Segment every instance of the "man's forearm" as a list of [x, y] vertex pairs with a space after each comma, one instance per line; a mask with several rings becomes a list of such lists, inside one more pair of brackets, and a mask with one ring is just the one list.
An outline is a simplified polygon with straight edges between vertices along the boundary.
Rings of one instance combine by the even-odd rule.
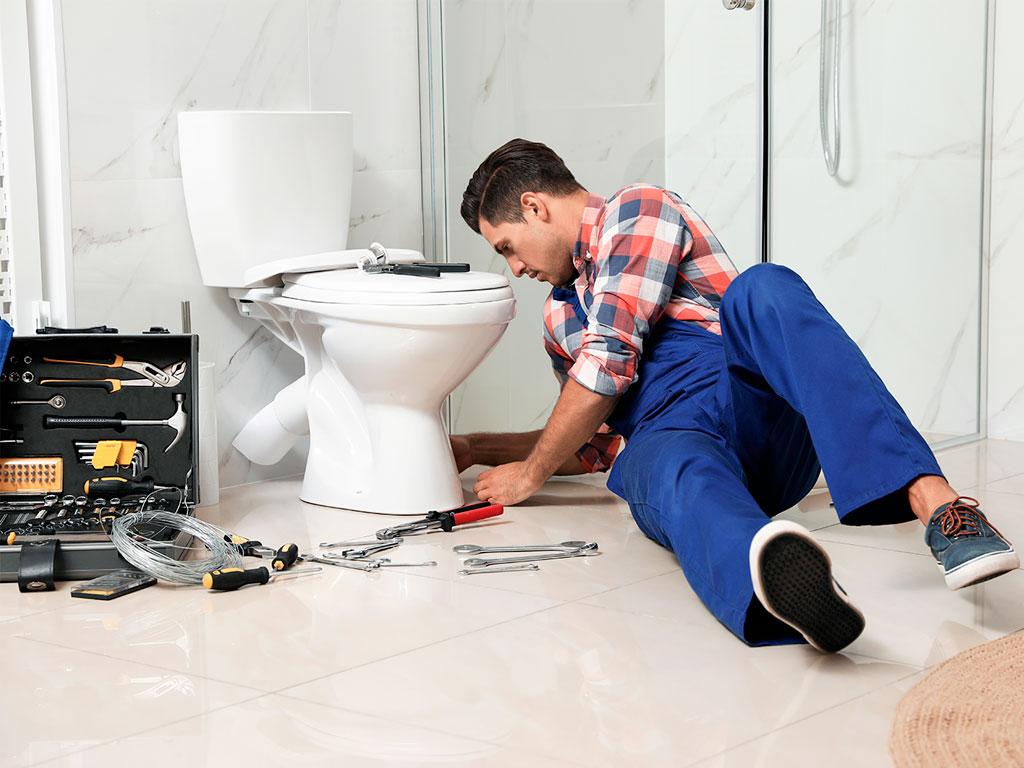
[[[519, 433], [476, 433], [465, 435], [469, 442], [474, 463], [493, 466], [524, 460], [530, 455], [542, 433], [542, 429], [529, 432]], [[563, 475], [583, 474], [588, 472], [574, 452], [559, 467], [554, 474]], [[579, 444], [585, 443], [588, 437]]]
[[574, 454], [578, 447], [590, 439], [613, 410], [618, 397], [600, 395], [589, 390], [570, 379], [563, 388], [555, 407], [533, 449], [525, 460], [538, 474], [546, 478], [559, 472], [565, 461]]

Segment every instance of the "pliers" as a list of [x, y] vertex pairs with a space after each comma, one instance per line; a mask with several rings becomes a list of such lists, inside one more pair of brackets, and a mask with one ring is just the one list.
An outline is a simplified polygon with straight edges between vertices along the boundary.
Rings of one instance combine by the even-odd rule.
[[144, 378], [134, 379], [44, 379], [38, 383], [44, 386], [75, 387], [104, 387], [109, 393], [116, 392], [126, 386], [173, 387], [181, 383], [188, 364], [184, 361], [173, 363], [162, 369], [148, 362], [127, 360], [116, 353], [110, 361], [92, 361], [70, 360], [44, 357], [42, 362], [82, 365], [112, 368], [122, 368], [139, 374]]

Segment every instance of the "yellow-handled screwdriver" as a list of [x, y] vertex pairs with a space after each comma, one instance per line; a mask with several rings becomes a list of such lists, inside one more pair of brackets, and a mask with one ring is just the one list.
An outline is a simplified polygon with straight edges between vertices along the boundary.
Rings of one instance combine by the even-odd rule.
[[152, 478], [129, 479], [129, 478], [112, 476], [91, 479], [84, 483], [84, 493], [91, 498], [96, 497], [104, 497], [151, 493], [155, 491], [176, 489], [176, 486], [156, 485]]
[[247, 569], [232, 567], [209, 572], [203, 575], [202, 584], [206, 589], [221, 591], [233, 591], [249, 584], [265, 584], [274, 579], [281, 577], [310, 575], [322, 571], [321, 567], [306, 568], [280, 573], [271, 574], [266, 567]]
[[288, 543], [281, 546], [276, 552], [271, 564], [275, 571], [281, 571], [289, 569], [298, 559], [298, 548], [296, 544], [292, 543]]

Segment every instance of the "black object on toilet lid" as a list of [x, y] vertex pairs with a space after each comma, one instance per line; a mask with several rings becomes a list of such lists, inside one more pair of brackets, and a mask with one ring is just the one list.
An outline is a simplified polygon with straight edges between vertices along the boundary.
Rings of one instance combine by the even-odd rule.
[[332, 303], [435, 304], [463, 303], [501, 300], [513, 296], [507, 277], [499, 274], [480, 271], [456, 272], [444, 272], [436, 278], [384, 273], [368, 273], [356, 268], [296, 274], [285, 274], [283, 296], [288, 298]]

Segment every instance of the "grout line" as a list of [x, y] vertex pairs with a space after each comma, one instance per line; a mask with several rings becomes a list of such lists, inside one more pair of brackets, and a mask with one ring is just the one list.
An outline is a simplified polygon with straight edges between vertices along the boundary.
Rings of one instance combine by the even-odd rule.
[[[427, 727], [397, 719], [306, 699], [301, 699], [271, 692], [265, 692], [251, 698], [211, 709], [207, 711], [158, 725], [58, 755], [41, 762], [27, 764], [25, 768], [49, 764], [71, 755], [91, 751], [118, 741], [141, 736], [193, 720], [198, 720], [214, 713], [271, 697], [285, 698], [308, 705], [332, 710], [355, 716], [414, 728], [427, 733], [439, 734], [478, 744], [492, 746], [501, 749], [509, 749], [508, 745], [484, 739]], [[577, 763], [561, 757], [556, 758], [549, 755], [520, 747], [512, 747], [518, 752], [547, 760], [552, 760], [568, 766], [576, 766], [583, 768], [585, 764]]]
[[257, 688], [253, 686], [190, 671], [186, 671], [153, 663], [135, 660], [93, 650], [87, 650], [66, 645], [54, 641], [24, 636], [15, 636], [17, 639], [74, 652], [81, 653], [127, 664], [134, 664], [159, 670], [170, 673], [187, 676], [207, 681], [254, 691], [261, 695], [272, 692], [265, 689]]
[[923, 668], [891, 681], [856, 696], [850, 699], [825, 708], [819, 711], [793, 721], [773, 730], [734, 745], [715, 754], [703, 757], [693, 762], [684, 764], [681, 768], [687, 768], [727, 754], [742, 747], [793, 727], [798, 724], [832, 710], [845, 706], [877, 692], [891, 685], [895, 685], [921, 672]]
[[[257, 691], [261, 694], [268, 693], [275, 693], [336, 675], [390, 659], [405, 653], [411, 653], [437, 644], [514, 621], [519, 618], [559, 607], [563, 603], [556, 603], [515, 616], [511, 616], [493, 625], [484, 625], [453, 636], [439, 638], [424, 644], [398, 651], [387, 656], [368, 660], [353, 667], [344, 667], [327, 672], [317, 677], [290, 683], [282, 688], [261, 688], [194, 672], [189, 672], [146, 662], [137, 662], [133, 659], [93, 650], [86, 650], [48, 640], [42, 640], [38, 638], [15, 636], [20, 640], [26, 640], [43, 645], [100, 656], [126, 664], [134, 664], [180, 675], [185, 675], [225, 685], [230, 685]], [[527, 595], [539, 599], [547, 599], [536, 595]]]
[[964, 493], [971, 492], [984, 494], [989, 492], [994, 493], [1016, 495], [1024, 495], [1024, 491], [1003, 490], [991, 487], [991, 485], [1009, 480], [1024, 479], [1024, 473], [1018, 473], [996, 480], [990, 481], [984, 485], [979, 485], [971, 486], [965, 489]]
[[[764, 737], [834, 708], [847, 704], [921, 672], [927, 668], [917, 665], [876, 658], [860, 653], [850, 653], [843, 654], [848, 657], [855, 657], [877, 662], [909, 668], [911, 671], [899, 678], [888, 681], [859, 695], [807, 715], [799, 719], [788, 723], [778, 728], [767, 731], [739, 744], [729, 747], [725, 752], [747, 743]], [[273, 693], [284, 697], [304, 702], [318, 704], [354, 714], [379, 718], [408, 726], [421, 728], [454, 737], [479, 741], [501, 747], [508, 746], [499, 743], [447, 729], [432, 727], [427, 727], [419, 723], [407, 720], [390, 715], [385, 715], [375, 712], [370, 712], [286, 693], [286, 689], [281, 689]], [[592, 605], [580, 602], [588, 598], [579, 599], [533, 612], [486, 627], [481, 630], [474, 630], [430, 645], [435, 645], [471, 635], [475, 632], [489, 630], [499, 626], [530, 617], [540, 613], [557, 609], [574, 603], [583, 605], [587, 608], [599, 611], [607, 610], [604, 606]], [[567, 762], [567, 758], [550, 754], [533, 752], [546, 758]], [[661, 621], [677, 621], [663, 617], [649, 617]], [[371, 665], [377, 662], [368, 662], [352, 669]], [[386, 660], [395, 658], [404, 654], [405, 652], [395, 654]], [[701, 758], [701, 760], [710, 759], [720, 753]], [[658, 577], [651, 577], [634, 583], [639, 583]], [[515, 748], [525, 752], [520, 746]], [[569, 764], [584, 765], [579, 762]], [[612, 591], [618, 588], [612, 588], [605, 591]]]
[[561, 607], [567, 603], [546, 606], [520, 615], [507, 618], [500, 621], [446, 637], [437, 639], [416, 647], [396, 652], [387, 656], [363, 662], [350, 667], [326, 673], [317, 677], [291, 684], [268, 692], [300, 700], [307, 700], [297, 696], [290, 695], [285, 692], [294, 688], [320, 681], [326, 678], [356, 670], [382, 662], [392, 660], [406, 654], [418, 652], [445, 642], [461, 639], [476, 632], [488, 630], [551, 610]]
[[826, 539], [819, 539], [829, 544], [835, 544], [854, 547], [864, 549], [870, 549], [874, 551], [879, 551], [896, 553], [922, 557], [931, 557], [928, 553], [916, 552], [912, 552], [864, 543], [856, 543], [844, 540]]
[[199, 718], [227, 709], [264, 698], [272, 694], [262, 692], [253, 697], [229, 704], [219, 706], [203, 712], [169, 721], [165, 723], [122, 735], [78, 749], [73, 749], [43, 761], [28, 764], [23, 768], [32, 768], [36, 766], [49, 764], [66, 758], [72, 755], [77, 755], [103, 747], [125, 739], [134, 738], [182, 723]]
[[0, 619], [0, 628], [3, 628], [5, 624], [31, 618], [45, 614], [63, 610], [71, 606], [58, 606], [56, 607], [43, 609], [38, 611], [33, 611], [25, 614], [9, 617], [4, 619]]

